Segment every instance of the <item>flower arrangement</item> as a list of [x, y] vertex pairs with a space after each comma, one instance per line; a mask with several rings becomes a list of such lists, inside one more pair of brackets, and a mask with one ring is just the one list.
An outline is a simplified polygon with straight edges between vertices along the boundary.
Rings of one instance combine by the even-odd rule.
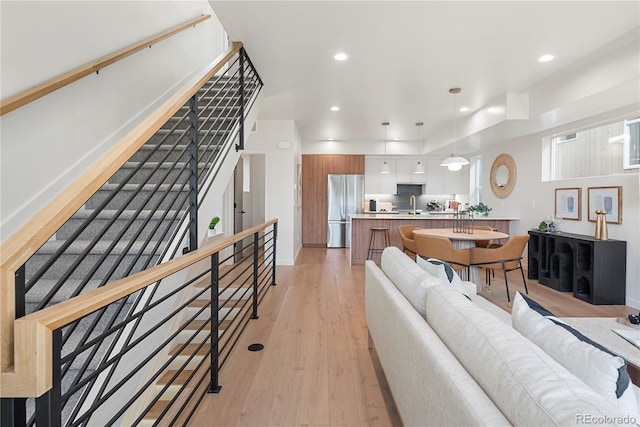
[[485, 204], [481, 202], [477, 205], [473, 205], [468, 208], [469, 211], [477, 213], [485, 217], [487, 217], [492, 209], [492, 208]]
[[437, 200], [433, 200], [429, 202], [428, 202], [426, 206], [428, 211], [441, 211], [442, 209], [442, 204]]

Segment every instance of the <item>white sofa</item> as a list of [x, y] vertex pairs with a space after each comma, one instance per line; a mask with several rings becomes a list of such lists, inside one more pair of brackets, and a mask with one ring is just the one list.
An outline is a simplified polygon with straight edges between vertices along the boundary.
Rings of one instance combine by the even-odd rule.
[[477, 295], [466, 296], [448, 283], [429, 274], [397, 248], [388, 248], [382, 253], [381, 268], [371, 261], [365, 263], [365, 288], [366, 316], [371, 343], [375, 347], [399, 413], [405, 426], [412, 426], [543, 425], [630, 424], [637, 422], [607, 401], [511, 327], [510, 315]]

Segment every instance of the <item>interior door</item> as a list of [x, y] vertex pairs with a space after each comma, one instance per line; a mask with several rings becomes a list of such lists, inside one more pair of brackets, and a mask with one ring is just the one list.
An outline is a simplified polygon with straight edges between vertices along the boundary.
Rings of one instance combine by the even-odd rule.
[[[242, 158], [240, 158], [234, 170], [234, 234], [238, 233], [244, 230], [243, 226], [245, 212], [243, 208], [244, 207], [243, 200], [243, 163]], [[242, 247], [247, 245], [245, 241], [234, 243], [234, 259], [237, 263], [240, 259]]]

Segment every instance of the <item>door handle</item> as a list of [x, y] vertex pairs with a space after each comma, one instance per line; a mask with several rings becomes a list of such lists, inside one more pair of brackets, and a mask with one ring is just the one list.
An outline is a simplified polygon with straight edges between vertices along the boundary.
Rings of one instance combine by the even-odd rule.
[[239, 213], [243, 214], [247, 212], [244, 211], [240, 211]]

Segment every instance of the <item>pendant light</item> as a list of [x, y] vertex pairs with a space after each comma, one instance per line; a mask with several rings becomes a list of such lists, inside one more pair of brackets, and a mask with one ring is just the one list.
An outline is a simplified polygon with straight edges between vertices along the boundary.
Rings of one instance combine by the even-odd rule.
[[456, 94], [461, 93], [461, 88], [449, 88], [449, 93], [453, 94], [453, 107], [454, 139], [453, 152], [450, 157], [444, 160], [440, 164], [440, 166], [445, 166], [451, 171], [457, 171], [462, 169], [462, 166], [470, 164], [466, 158], [459, 156], [455, 154], [456, 136]]
[[384, 151], [385, 159], [380, 171], [381, 174], [390, 174], [390, 170], [386, 160], [386, 156], [387, 154], [386, 150], [387, 142], [387, 138], [386, 129], [389, 124], [389, 122], [382, 122], [382, 127], [383, 125], [385, 130], [384, 137]]
[[[425, 172], [424, 168], [420, 161], [418, 161], [414, 169], [413, 173], [416, 174], [424, 174]], [[415, 124], [418, 129], [418, 141], [421, 142], [421, 132], [420, 132], [422, 125], [423, 127], [423, 122], [416, 122], [416, 124]]]

